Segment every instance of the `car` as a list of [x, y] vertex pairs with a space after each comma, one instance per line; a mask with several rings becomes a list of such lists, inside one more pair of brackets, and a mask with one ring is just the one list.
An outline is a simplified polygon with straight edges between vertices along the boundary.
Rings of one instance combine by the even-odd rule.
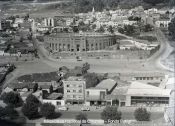
[[59, 107], [58, 110], [63, 111], [67, 111], [68, 109], [68, 107], [62, 106], [63, 107]]
[[90, 111], [90, 108], [86, 107], [82, 107], [81, 110], [82, 111]]
[[58, 56], [60, 57], [56, 57], [56, 59], [62, 59], [62, 57]]
[[96, 57], [96, 59], [102, 59], [102, 57]]
[[79, 56], [76, 57], [77, 61], [82, 61], [82, 58]]

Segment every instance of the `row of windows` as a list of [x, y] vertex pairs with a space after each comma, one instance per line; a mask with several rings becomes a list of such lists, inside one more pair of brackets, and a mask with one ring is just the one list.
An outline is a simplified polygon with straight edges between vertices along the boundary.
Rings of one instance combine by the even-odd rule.
[[77, 84], [70, 84], [72, 85], [67, 84], [66, 87], [79, 87], [80, 88], [84, 86], [80, 84], [79, 85]]
[[[99, 43], [93, 44], [87, 44], [86, 47], [87, 51], [89, 49], [94, 50], [103, 49], [107, 46], [111, 46], [114, 44], [112, 43], [108, 42], [110, 43], [101, 43], [97, 44]], [[55, 43], [57, 44], [51, 43], [50, 44], [50, 48], [53, 50], [58, 50], [63, 49], [63, 51], [67, 51], [65, 50], [70, 51], [71, 48], [74, 48], [69, 45], [71, 44], [59, 44]]]
[[169, 97], [142, 97], [136, 96], [132, 96], [131, 99], [134, 100], [142, 100], [140, 101], [147, 100], [169, 100]]
[[83, 97], [84, 96], [76, 95], [67, 95], [67, 98], [78, 99], [82, 99]]
[[[135, 77], [136, 80], [153, 80], [154, 78], [155, 77]], [[157, 77], [155, 79], [158, 80], [161, 78]]]
[[[99, 97], [104, 99], [106, 94], [106, 92], [104, 91], [100, 91], [99, 93]], [[86, 91], [86, 96], [89, 97], [90, 96], [90, 92], [88, 91]]]
[[140, 103], [146, 104], [150, 105], [149, 104], [155, 105], [153, 104], [169, 104], [169, 101], [160, 101], [162, 100], [158, 101], [144, 101], [136, 100], [132, 100], [131, 102], [131, 106], [132, 105]]
[[[78, 37], [78, 39], [64, 38], [65, 39], [59, 38], [55, 38], [51, 37], [53, 38], [46, 38], [47, 41], [53, 41], [66, 42], [71, 42], [75, 41], [79, 42], [85, 40], [83, 37], [83, 39], [79, 39]], [[103, 39], [99, 38], [101, 39], [87, 39], [87, 41], [92, 42], [112, 42], [115, 40], [113, 39]]]
[[78, 90], [67, 90], [67, 93], [82, 93], [82, 89]]

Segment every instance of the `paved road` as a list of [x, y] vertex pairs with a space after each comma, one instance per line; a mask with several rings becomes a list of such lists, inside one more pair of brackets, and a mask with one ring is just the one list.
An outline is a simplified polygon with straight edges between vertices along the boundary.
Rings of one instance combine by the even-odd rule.
[[161, 29], [157, 29], [157, 33], [158, 41], [160, 41], [161, 45], [160, 50], [154, 54], [151, 58], [146, 61], [144, 60], [140, 61], [136, 60], [135, 61], [131, 60], [122, 60], [124, 61], [113, 59], [83, 59], [83, 61], [79, 62], [74, 59], [64, 59], [58, 60], [50, 58], [48, 53], [43, 46], [43, 44], [39, 43], [36, 41], [34, 41], [34, 45], [38, 50], [39, 55], [40, 59], [36, 61], [30, 62], [23, 62], [15, 64], [17, 68], [13, 74], [13, 78], [8, 80], [8, 83], [11, 82], [14, 78], [24, 74], [27, 74], [39, 72], [47, 72], [54, 71], [58, 70], [59, 67], [64, 66], [71, 68], [82, 65], [85, 61], [89, 63], [91, 67], [90, 72], [103, 73], [107, 73], [105, 72], [111, 73], [115, 73], [120, 72], [124, 73], [125, 72], [146, 72], [144, 71], [158, 72], [162, 71], [165, 73], [170, 71], [166, 71], [162, 69], [160, 65], [160, 61], [161, 59], [166, 57], [169, 52], [169, 45], [168, 41], [160, 30]]
[[[69, 111], [65, 112], [62, 112], [62, 116], [59, 118], [64, 119], [75, 119], [75, 116], [79, 114], [79, 112], [76, 112]], [[88, 119], [99, 119], [101, 118], [100, 114], [102, 113], [100, 112], [83, 112], [87, 114]], [[122, 119], [125, 120], [134, 120], [134, 116], [133, 112], [122, 112]], [[156, 120], [162, 118], [163, 116], [163, 112], [152, 112], [151, 114], [151, 118], [152, 120]]]
[[156, 34], [157, 38], [160, 43], [160, 48], [153, 56], [149, 58], [147, 64], [152, 65], [154, 64], [154, 66], [159, 67], [161, 69], [163, 68], [168, 70], [170, 69], [168, 69], [164, 66], [161, 64], [161, 61], [166, 59], [169, 55], [173, 49], [170, 45], [168, 41], [168, 40], [163, 33], [159, 28], [155, 28], [156, 32]]
[[[76, 66], [79, 65], [79, 66], [83, 64], [84, 62], [88, 62], [90, 64], [91, 68], [90, 70], [91, 72], [104, 73], [109, 72], [107, 73], [125, 72], [131, 72], [136, 71], [140, 72], [145, 71], [152, 71], [154, 72], [159, 71], [163, 71], [163, 70], [157, 67], [157, 64], [149, 63], [151, 64], [146, 64], [146, 60], [127, 60], [109, 59], [83, 59], [83, 61], [79, 62], [75, 60], [77, 59], [65, 59], [57, 60], [59, 59], [54, 59], [48, 56], [48, 54], [44, 48], [42, 44], [40, 44], [36, 41], [35, 40], [36, 49], [37, 47], [41, 60], [42, 58], [42, 61], [51, 67], [60, 68], [58, 67], [64, 66], [71, 67], [71, 68]], [[157, 58], [153, 58], [154, 61], [151, 62], [154, 62]]]

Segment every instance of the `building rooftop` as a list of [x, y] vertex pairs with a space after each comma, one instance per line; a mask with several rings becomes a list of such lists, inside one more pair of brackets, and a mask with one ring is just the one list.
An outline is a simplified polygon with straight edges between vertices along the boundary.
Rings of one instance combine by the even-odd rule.
[[131, 83], [130, 87], [129, 87], [127, 92], [126, 95], [139, 96], [155, 96], [159, 97], [157, 96], [164, 97], [169, 97], [170, 95], [171, 90], [169, 89], [164, 89], [157, 87], [147, 84], [146, 84], [139, 82], [135, 81]]
[[122, 76], [126, 76], [139, 77], [163, 77], [166, 75], [164, 73], [156, 72], [138, 72], [140, 73], [137, 72], [133, 73], [135, 72], [131, 73], [121, 73], [118, 75]]
[[109, 100], [113, 99], [117, 99], [121, 101], [125, 101], [126, 97], [126, 94], [128, 90], [129, 86], [124, 86], [122, 87], [117, 87], [113, 90], [111, 94], [106, 96], [106, 99]]
[[6, 86], [13, 89], [21, 89], [25, 88], [32, 89], [34, 88], [35, 83], [25, 82], [21, 83], [10, 83]]
[[84, 81], [85, 80], [82, 76], [80, 77], [75, 76], [71, 76], [69, 77], [64, 81]]
[[116, 85], [117, 84], [115, 80], [111, 79], [107, 79], [102, 81], [94, 88], [99, 88], [108, 89], [108, 91], [111, 91]]
[[19, 78], [16, 79], [20, 82], [46, 82], [57, 81], [61, 78], [60, 77], [57, 73], [58, 72], [51, 72], [49, 73], [37, 73], [20, 76]]
[[82, 33], [54, 33], [50, 35], [46, 36], [49, 37], [54, 37], [61, 38], [76, 37], [89, 37], [87, 36], [92, 37], [96, 37], [109, 36], [113, 36], [115, 35], [101, 33], [93, 32], [84, 32]]
[[48, 99], [55, 100], [59, 98], [62, 98], [63, 96], [63, 94], [61, 93], [54, 93], [50, 94], [47, 98]]
[[21, 94], [21, 97], [27, 97], [32, 94], [32, 91], [28, 91], [30, 92], [25, 92]]
[[43, 84], [38, 86], [42, 89], [50, 89], [51, 85], [46, 83]]
[[125, 45], [136, 46], [134, 44], [129, 41], [125, 40], [121, 40], [120, 43], [120, 45]]

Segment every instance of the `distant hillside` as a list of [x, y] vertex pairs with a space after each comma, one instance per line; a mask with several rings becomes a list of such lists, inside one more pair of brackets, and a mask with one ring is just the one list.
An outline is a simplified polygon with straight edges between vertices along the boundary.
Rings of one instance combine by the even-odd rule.
[[169, 4], [168, 4], [170, 0], [71, 0], [73, 1], [77, 1], [73, 3], [74, 6], [72, 6], [75, 10], [73, 11], [78, 12], [87, 12], [91, 10], [94, 6], [95, 10], [100, 11], [104, 9], [114, 9], [119, 8], [117, 7], [129, 9], [137, 6], [142, 6], [146, 9], [151, 8], [153, 6], [159, 8], [166, 6], [169, 6]]
[[[93, 7], [94, 7], [96, 11], [102, 11], [104, 9], [112, 9], [123, 8], [128, 9], [139, 6], [143, 6], [146, 9], [150, 8], [154, 6], [154, 7], [159, 8], [166, 6], [174, 5], [175, 7], [175, 0], [22, 0], [20, 1], [29, 2], [34, 1], [41, 2], [58, 1], [72, 1], [72, 3], [63, 3], [60, 7], [60, 4], [50, 5], [45, 9], [61, 9], [63, 11], [79, 13], [82, 12], [86, 12], [91, 11]], [[10, 1], [8, 0], [0, 0], [1, 1]], [[12, 2], [17, 0], [10, 0]], [[155, 2], [156, 4], [153, 3]]]

